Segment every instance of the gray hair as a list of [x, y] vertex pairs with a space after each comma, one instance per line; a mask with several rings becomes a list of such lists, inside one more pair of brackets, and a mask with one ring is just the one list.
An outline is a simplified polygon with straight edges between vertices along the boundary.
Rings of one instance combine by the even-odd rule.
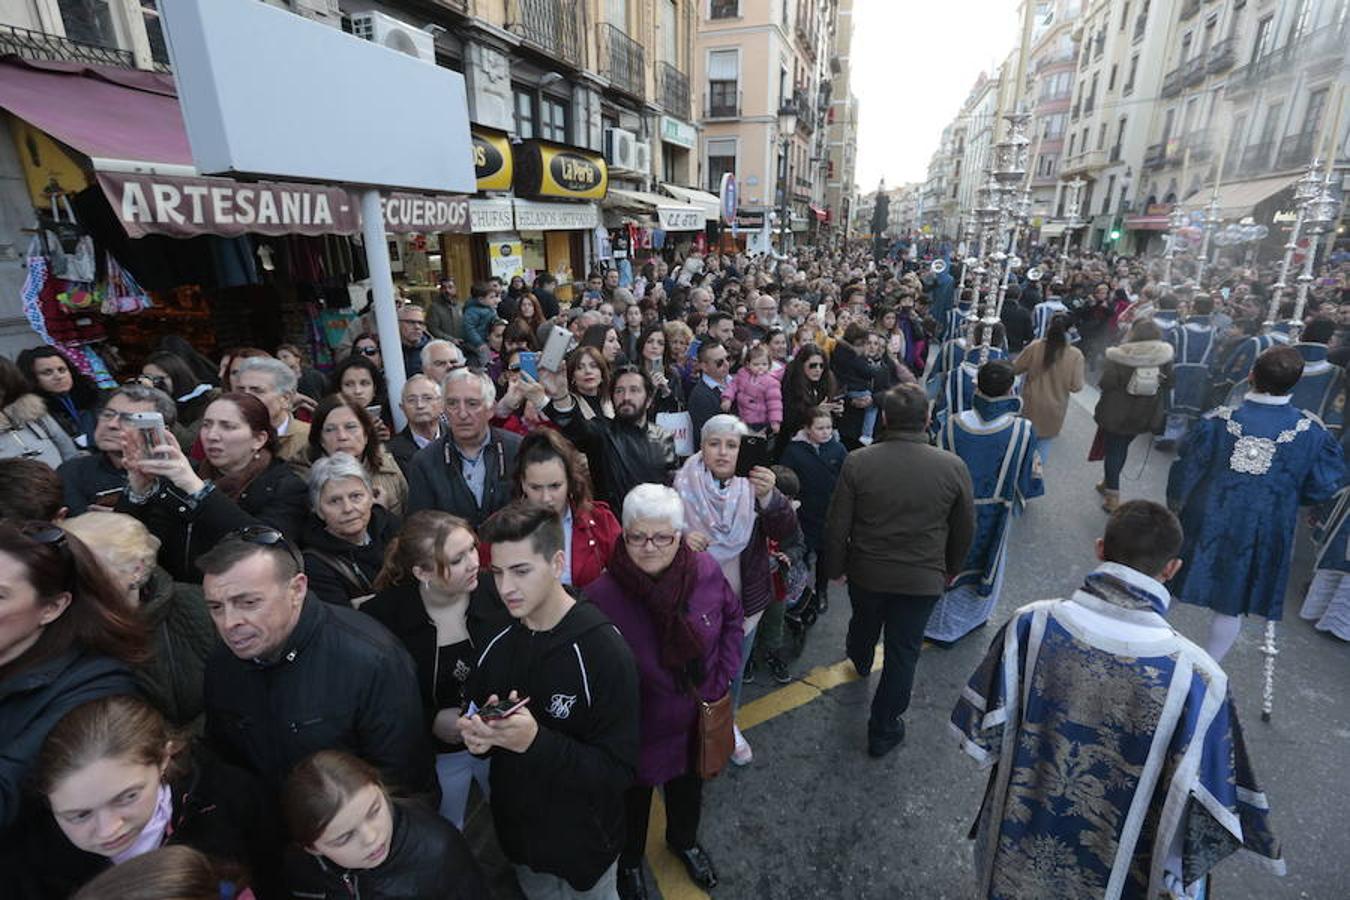
[[491, 379], [486, 373], [466, 368], [461, 368], [450, 371], [442, 382], [442, 394], [448, 394], [452, 383], [463, 380], [474, 380], [479, 385], [484, 404], [490, 408], [496, 404], [496, 389]]
[[177, 407], [175, 401], [166, 393], [156, 388], [135, 384], [126, 384], [118, 387], [107, 395], [104, 401], [104, 406], [115, 397], [123, 397], [132, 402], [153, 404], [155, 411], [160, 413], [164, 420], [166, 426], [172, 426], [176, 423], [177, 415]]
[[272, 357], [249, 357], [241, 362], [238, 369], [238, 375], [253, 372], [271, 375], [276, 390], [282, 394], [292, 394], [296, 392], [298, 385], [297, 375], [284, 363]]
[[704, 423], [700, 432], [700, 443], [713, 436], [722, 435], [731, 435], [741, 438], [749, 434], [749, 429], [741, 419], [734, 415], [723, 413], [714, 416]]
[[418, 373], [408, 377], [404, 384], [402, 395], [406, 397], [409, 390], [413, 385], [413, 382], [420, 379], [425, 381], [434, 389], [437, 396], [440, 397], [442, 393], [441, 385], [436, 382], [432, 377], [423, 373]]
[[461, 348], [454, 343], [450, 341], [442, 339], [434, 339], [423, 346], [420, 352], [420, 359], [424, 370], [430, 368], [432, 353], [443, 347], [449, 347], [458, 357], [459, 361], [464, 362], [465, 358]]
[[316, 460], [311, 465], [308, 476], [309, 497], [312, 510], [318, 510], [323, 489], [331, 482], [348, 478], [360, 479], [373, 494], [373, 484], [369, 474], [361, 463], [349, 453], [339, 452]]
[[668, 522], [678, 532], [683, 533], [686, 526], [683, 501], [678, 493], [670, 487], [653, 483], [642, 483], [630, 490], [623, 501], [622, 524], [625, 530], [638, 520], [648, 519]]

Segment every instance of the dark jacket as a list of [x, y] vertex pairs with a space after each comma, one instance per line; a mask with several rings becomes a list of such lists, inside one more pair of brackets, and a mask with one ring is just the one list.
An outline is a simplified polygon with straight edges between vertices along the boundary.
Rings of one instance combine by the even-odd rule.
[[805, 382], [805, 391], [794, 391], [788, 378], [788, 374], [784, 373], [783, 403], [784, 415], [780, 434], [781, 438], [779, 446], [783, 447], [797, 432], [808, 424], [805, 420], [808, 410], [831, 400], [830, 389], [830, 379], [823, 377], [817, 382]]
[[1018, 353], [1035, 338], [1035, 332], [1032, 316], [1029, 310], [1020, 303], [1009, 300], [1003, 304], [1003, 308], [1000, 316], [1004, 327], [1009, 353], [1013, 355]]
[[838, 419], [839, 438], [847, 449], [852, 450], [861, 445], [859, 439], [863, 433], [866, 415], [871, 408], [879, 411], [872, 435], [874, 439], [880, 431], [880, 414], [885, 394], [903, 380], [913, 381], [912, 375], [905, 369], [903, 377], [893, 357], [888, 353], [876, 362], [868, 364], [870, 368], [870, 381], [865, 389], [871, 393], [873, 406], [866, 408], [855, 406], [852, 399], [846, 398], [843, 402], [843, 411]]
[[426, 323], [428, 332], [436, 339], [459, 341], [463, 336], [463, 309], [458, 303], [438, 293], [427, 308]]
[[64, 497], [64, 504], [68, 509], [70, 517], [82, 514], [94, 503], [97, 495], [101, 492], [127, 488], [128, 478], [125, 470], [115, 467], [104, 452], [98, 451], [91, 455], [76, 457], [63, 462], [56, 471], [62, 482]]
[[159, 562], [178, 581], [200, 583], [201, 575], [195, 565], [195, 558], [210, 549], [225, 535], [245, 526], [263, 524], [277, 529], [293, 541], [298, 541], [309, 507], [307, 487], [286, 462], [278, 457], [241, 492], [237, 502], [215, 489], [195, 503], [171, 483], [162, 479], [156, 494], [143, 504], [132, 504], [124, 494], [116, 509], [139, 518], [161, 542]]
[[832, 579], [847, 574], [850, 583], [869, 591], [927, 596], [942, 595], [949, 575], [957, 574], [972, 542], [975, 526], [972, 482], [966, 464], [955, 454], [928, 445], [925, 433], [886, 431], [875, 444], [850, 453], [846, 458], [827, 515], [824, 548], [827, 573]]
[[518, 621], [491, 640], [467, 686], [466, 694], [481, 707], [492, 693], [505, 698], [513, 689], [532, 700], [528, 709], [540, 725], [534, 741], [523, 754], [496, 749], [491, 756], [491, 803], [498, 839], [506, 856], [514, 863], [563, 878], [577, 890], [591, 889], [616, 859], [624, 839], [624, 792], [633, 780], [639, 747], [639, 703], [637, 674], [629, 647], [601, 610], [582, 599], [549, 632], [535, 633]]
[[439, 800], [429, 736], [423, 726], [415, 670], [406, 650], [382, 625], [358, 611], [324, 603], [312, 595], [306, 597], [299, 619], [275, 661], [240, 660], [223, 643], [208, 661], [205, 678], [206, 737], [227, 759], [259, 775], [271, 790], [278, 790], [294, 763], [321, 749], [339, 749], [357, 755], [378, 768], [390, 789], [401, 795]]
[[[429, 735], [437, 712], [445, 705], [437, 700], [435, 693], [438, 648], [436, 626], [427, 613], [416, 583], [386, 588], [361, 607], [361, 611], [377, 620], [401, 641], [413, 660], [417, 676], [426, 730]], [[477, 655], [481, 654], [491, 639], [511, 624], [512, 618], [499, 598], [491, 574], [483, 569], [477, 587], [471, 595], [466, 620], [470, 641]], [[451, 752], [462, 747], [436, 746], [437, 752]]]
[[[1093, 418], [1103, 431], [1124, 435], [1135, 435], [1154, 432], [1161, 424], [1165, 409], [1167, 386], [1171, 380], [1174, 349], [1170, 343], [1161, 340], [1130, 342], [1106, 349], [1105, 361], [1099, 386], [1100, 394]], [[1132, 377], [1140, 367], [1159, 367], [1161, 382], [1155, 395], [1149, 396], [1132, 395], [1126, 391]]]
[[20, 815], [23, 787], [43, 742], [51, 728], [71, 709], [86, 702], [107, 696], [137, 693], [131, 671], [118, 660], [73, 648], [61, 655], [3, 678], [0, 682], [0, 779], [0, 838], [4, 838]]
[[422, 448], [415, 440], [410, 426], [406, 426], [403, 430], [394, 435], [384, 446], [385, 451], [393, 457], [406, 479], [411, 461]]
[[512, 479], [516, 463], [516, 455], [521, 439], [519, 435], [493, 427], [490, 431], [489, 444], [484, 448], [486, 473], [482, 505], [478, 504], [463, 477], [460, 458], [453, 444], [453, 436], [448, 433], [420, 450], [409, 465], [406, 473], [409, 486], [408, 516], [423, 509], [438, 509], [465, 518], [476, 530], [487, 517], [510, 501], [512, 493]]
[[649, 414], [653, 416], [657, 413], [685, 411], [686, 407], [685, 387], [682, 374], [676, 366], [666, 366], [664, 372], [667, 382], [668, 393], [656, 392]]
[[540, 306], [543, 315], [545, 319], [552, 319], [556, 317], [560, 314], [560, 305], [555, 294], [551, 291], [536, 287], [533, 291], [533, 293]]
[[328, 378], [321, 372], [311, 367], [304, 366], [298, 378], [298, 385], [297, 389], [299, 393], [316, 400], [320, 399], [328, 393]]
[[798, 499], [802, 502], [797, 514], [808, 549], [816, 552], [821, 547], [829, 503], [847, 454], [846, 450], [837, 438], [819, 446], [813, 445], [800, 432], [787, 445], [780, 460], [781, 464], [793, 470], [799, 478], [801, 489]]
[[461, 833], [452, 825], [435, 814], [407, 801], [395, 800], [391, 805], [393, 828], [389, 850], [384, 862], [372, 869], [345, 870], [323, 857], [313, 855], [297, 847], [287, 849], [285, 864], [285, 878], [289, 897], [321, 900], [351, 900], [355, 898], [374, 900], [478, 900], [491, 896], [478, 865]]
[[711, 418], [721, 413], [721, 402], [723, 391], [709, 386], [704, 378], [700, 376], [695, 379], [688, 395], [688, 409], [691, 419], [691, 432], [693, 444], [696, 449], [700, 446], [702, 426]]
[[748, 543], [740, 555], [741, 587], [741, 601], [745, 617], [748, 618], [764, 610], [776, 600], [769, 563], [768, 540], [783, 541], [792, 537], [797, 531], [797, 515], [791, 504], [781, 492], [774, 488], [767, 502], [763, 503], [755, 497], [756, 520]]
[[376, 503], [372, 508], [368, 528], [369, 542], [364, 545], [355, 545], [331, 533], [317, 517], [311, 516], [306, 523], [300, 542], [303, 549], [304, 566], [311, 592], [324, 602], [351, 607], [353, 599], [374, 595], [373, 583], [383, 565], [385, 550], [398, 532], [401, 524], [399, 519]]
[[[182, 770], [169, 779], [173, 811], [164, 845], [189, 847], [205, 854], [222, 867], [222, 876], [247, 883], [261, 900], [284, 897], [280, 874], [282, 840], [278, 817], [261, 785], [245, 771], [222, 762], [205, 747], [198, 745], [189, 751]], [[81, 850], [69, 842], [49, 812], [25, 834], [22, 842], [29, 865], [15, 899], [67, 897], [112, 865], [108, 858]]]
[[164, 569], [156, 567], [141, 593], [140, 616], [151, 632], [153, 650], [149, 661], [137, 669], [137, 681], [143, 696], [162, 712], [168, 721], [177, 726], [187, 726], [203, 713], [202, 685], [206, 661], [220, 644], [220, 639], [208, 612], [200, 585], [175, 582]]
[[596, 496], [606, 502], [616, 515], [621, 514], [623, 500], [632, 488], [643, 483], [668, 484], [676, 464], [673, 439], [666, 431], [650, 423], [636, 424], [598, 416], [589, 419], [582, 414], [581, 400], [574, 397], [572, 409], [561, 413], [552, 402], [542, 410], [579, 449], [599, 465], [590, 472]]

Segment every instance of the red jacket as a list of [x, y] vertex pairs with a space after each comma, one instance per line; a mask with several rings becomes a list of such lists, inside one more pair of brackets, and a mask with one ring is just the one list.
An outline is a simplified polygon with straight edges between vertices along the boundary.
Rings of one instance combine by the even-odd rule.
[[[573, 510], [571, 549], [571, 574], [573, 587], [583, 588], [594, 581], [604, 572], [614, 547], [623, 535], [620, 523], [604, 501], [593, 501], [589, 511]], [[483, 542], [479, 544], [480, 565], [487, 569], [491, 563], [491, 552], [489, 543]]]

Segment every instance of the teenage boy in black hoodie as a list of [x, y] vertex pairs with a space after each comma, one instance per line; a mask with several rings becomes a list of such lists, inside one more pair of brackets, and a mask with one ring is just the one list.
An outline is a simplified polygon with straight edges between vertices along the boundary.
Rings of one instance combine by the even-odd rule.
[[566, 564], [562, 523], [556, 512], [540, 505], [517, 500], [488, 518], [478, 535], [492, 547], [492, 571], [503, 603], [516, 622], [490, 640], [464, 691], [474, 710], [528, 699], [528, 703], [504, 718], [486, 719], [474, 712], [458, 722], [468, 750], [478, 755], [491, 754], [491, 805], [498, 838], [527, 897], [610, 898], [616, 892], [616, 861], [625, 836], [623, 794], [634, 777], [639, 747], [639, 700], [636, 670], [626, 642], [600, 610], [566, 592], [560, 580]]

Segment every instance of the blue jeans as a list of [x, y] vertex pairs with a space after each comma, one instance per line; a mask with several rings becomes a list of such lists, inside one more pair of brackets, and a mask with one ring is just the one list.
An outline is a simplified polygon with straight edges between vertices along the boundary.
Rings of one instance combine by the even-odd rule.
[[739, 708], [739, 703], [744, 674], [746, 668], [750, 660], [758, 630], [758, 624], [743, 637], [741, 648], [742, 654], [742, 664], [730, 688], [733, 714]]
[[462, 831], [471, 783], [477, 781], [485, 799], [489, 796], [489, 760], [475, 757], [466, 750], [459, 752], [436, 754], [436, 771], [442, 793], [439, 814]]

